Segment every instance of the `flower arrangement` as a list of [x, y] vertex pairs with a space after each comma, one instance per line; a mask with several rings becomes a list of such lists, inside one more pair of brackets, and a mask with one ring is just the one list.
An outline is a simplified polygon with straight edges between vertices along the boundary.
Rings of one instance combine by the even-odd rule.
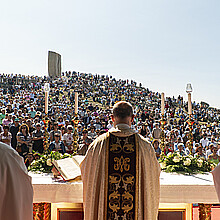
[[195, 158], [191, 155], [186, 156], [182, 156], [178, 153], [174, 152], [175, 153], [170, 153], [166, 156], [162, 156], [159, 160], [160, 165], [163, 172], [164, 171], [170, 173], [174, 172], [178, 173], [187, 174], [192, 174], [209, 172], [217, 166], [215, 163], [204, 159], [205, 158], [199, 157], [195, 157]]
[[72, 156], [72, 155], [65, 153], [66, 154], [62, 154], [58, 152], [51, 151], [51, 152], [41, 155], [39, 155], [40, 158], [38, 159], [33, 161], [28, 168], [28, 172], [29, 171], [40, 173], [51, 173], [51, 171], [53, 167], [52, 161], [67, 158]]

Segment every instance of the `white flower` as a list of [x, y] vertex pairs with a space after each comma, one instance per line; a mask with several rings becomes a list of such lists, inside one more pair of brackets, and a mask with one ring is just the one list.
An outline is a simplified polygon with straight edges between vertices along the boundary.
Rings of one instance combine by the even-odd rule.
[[173, 160], [175, 163], [181, 162], [180, 161], [180, 157], [178, 155], [174, 157]]
[[51, 159], [47, 159], [46, 163], [48, 166], [52, 166], [53, 165]]
[[197, 162], [198, 167], [202, 167], [203, 163], [203, 160], [202, 159], [198, 159]]
[[186, 166], [189, 166], [191, 163], [191, 159], [187, 158], [186, 157], [186, 161], [185, 159], [183, 164]]
[[165, 169], [166, 167], [166, 163], [163, 162], [161, 163], [160, 164], [161, 169]]
[[167, 157], [171, 156], [172, 154], [172, 152], [169, 152], [167, 155]]
[[36, 160], [33, 160], [31, 164], [32, 165], [36, 165]]

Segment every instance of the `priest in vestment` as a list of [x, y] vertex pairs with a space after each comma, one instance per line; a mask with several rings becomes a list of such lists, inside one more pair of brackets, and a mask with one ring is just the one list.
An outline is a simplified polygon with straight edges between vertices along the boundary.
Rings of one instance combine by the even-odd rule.
[[115, 126], [106, 133], [100, 136], [91, 144], [83, 161], [80, 166], [81, 170], [83, 185], [84, 220], [157, 220], [159, 204], [160, 186], [159, 180], [160, 172], [160, 167], [155, 155], [155, 152], [150, 142], [130, 128], [132, 122], [134, 118], [133, 109], [130, 103], [123, 101], [114, 104], [112, 119]]
[[33, 220], [33, 190], [30, 176], [28, 176], [27, 170], [22, 158], [13, 148], [6, 144], [0, 142], [0, 220]]
[[219, 202], [220, 200], [220, 164], [218, 164], [218, 165], [212, 172], [214, 183], [216, 191], [216, 192], [218, 196]]

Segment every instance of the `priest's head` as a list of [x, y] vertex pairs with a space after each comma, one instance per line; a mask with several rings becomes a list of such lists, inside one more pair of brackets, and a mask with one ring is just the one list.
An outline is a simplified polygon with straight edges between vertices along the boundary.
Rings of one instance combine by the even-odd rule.
[[129, 102], [123, 101], [119, 101], [121, 102], [117, 102], [113, 107], [113, 113], [111, 117], [113, 122], [114, 126], [118, 124], [128, 124], [130, 127], [134, 117], [133, 112], [133, 108], [131, 104]]

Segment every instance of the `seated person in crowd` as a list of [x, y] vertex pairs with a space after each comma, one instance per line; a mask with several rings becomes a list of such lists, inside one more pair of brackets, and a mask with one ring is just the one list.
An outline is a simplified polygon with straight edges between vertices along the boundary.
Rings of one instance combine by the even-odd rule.
[[88, 131], [88, 136], [92, 139], [94, 140], [97, 136], [97, 134], [95, 130], [95, 126], [91, 126], [90, 129], [89, 133]]
[[67, 152], [68, 151], [72, 151], [73, 149], [74, 138], [73, 135], [73, 127], [72, 125], [68, 125], [67, 128], [67, 134], [66, 132], [63, 136], [63, 141]]
[[19, 129], [19, 132], [17, 134], [17, 150], [19, 154], [20, 155], [25, 158], [26, 154], [29, 152], [31, 144], [31, 137], [29, 133], [29, 129], [27, 125], [28, 124], [22, 124]]
[[219, 163], [220, 159], [220, 158], [217, 154], [218, 149], [216, 149], [218, 148], [213, 146], [211, 149], [212, 152], [213, 153], [208, 156], [208, 160], [209, 160], [217, 164]]
[[158, 159], [160, 158], [161, 150], [159, 146], [159, 140], [155, 139], [156, 140], [153, 140], [152, 144], [154, 148], [157, 160]]
[[197, 143], [195, 145], [196, 150], [195, 151], [194, 157], [201, 157], [205, 159], [206, 158], [204, 153], [203, 152], [203, 148], [201, 144]]
[[169, 142], [166, 142], [165, 144], [164, 151], [164, 155], [167, 155], [169, 153], [173, 153], [174, 150], [173, 149]]
[[32, 153], [28, 153], [25, 160], [25, 166], [28, 168], [30, 164], [31, 164], [34, 159], [34, 157]]
[[85, 155], [88, 149], [88, 146], [92, 143], [92, 139], [89, 137], [88, 136], [88, 130], [86, 129], [84, 129], [82, 133], [82, 135], [79, 139], [78, 142], [79, 146], [77, 150], [77, 153], [81, 155]]
[[63, 154], [66, 152], [64, 144], [60, 139], [60, 135], [57, 133], [55, 133], [55, 140], [51, 142], [51, 144], [49, 146], [49, 150], [52, 151], [57, 151]]
[[183, 138], [179, 137], [178, 136], [177, 141], [178, 142], [174, 143], [174, 151], [177, 151], [178, 150], [178, 146], [181, 142], [183, 145], [183, 149], [185, 149], [185, 147], [182, 141], [182, 139]]
[[53, 130], [50, 132], [50, 140], [52, 143], [55, 139], [55, 134], [59, 134], [59, 138], [60, 137], [59, 139], [61, 140], [61, 132], [62, 131], [58, 130], [58, 123], [56, 122], [54, 122]]
[[184, 144], [183, 143], [179, 143], [177, 146], [177, 148], [178, 148], [176, 152], [180, 154], [182, 156], [186, 156], [187, 154], [184, 149]]
[[209, 155], [211, 155], [213, 152], [213, 148], [215, 147], [212, 143], [206, 147], [207, 148], [203, 150], [206, 150], [206, 158], [208, 161]]

